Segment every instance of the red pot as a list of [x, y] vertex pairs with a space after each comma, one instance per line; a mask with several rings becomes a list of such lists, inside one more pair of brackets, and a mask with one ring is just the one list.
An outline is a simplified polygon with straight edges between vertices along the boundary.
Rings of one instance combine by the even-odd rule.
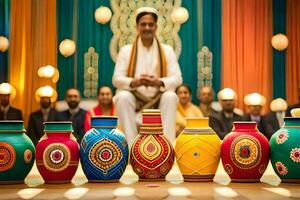
[[148, 109], [143, 111], [143, 119], [141, 129], [139, 135], [135, 139], [133, 144], [131, 148], [130, 161], [134, 171], [139, 177], [140, 180], [147, 180], [151, 181], [156, 180], [164, 180], [166, 176], [171, 169], [173, 165], [174, 159], [174, 151], [172, 146], [169, 142], [163, 135], [163, 130], [161, 122], [161, 114], [159, 110], [152, 109]]
[[233, 130], [224, 139], [221, 148], [221, 153], [222, 163], [224, 168], [226, 172], [230, 177], [232, 182], [259, 182], [268, 164], [269, 160], [270, 147], [267, 138], [263, 134], [259, 132], [256, 126], [256, 122], [234, 122]]
[[45, 122], [44, 125], [45, 139], [40, 140], [36, 147], [36, 162], [38, 170], [46, 183], [70, 183], [72, 179], [76, 172], [78, 166], [79, 160], [79, 147], [78, 143], [70, 138], [70, 135], [73, 131], [72, 126], [72, 122]]

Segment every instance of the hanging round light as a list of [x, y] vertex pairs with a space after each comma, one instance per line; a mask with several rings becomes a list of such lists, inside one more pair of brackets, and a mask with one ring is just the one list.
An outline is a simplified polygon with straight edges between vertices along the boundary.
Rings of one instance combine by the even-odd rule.
[[100, 6], [101, 7], [97, 8], [94, 15], [95, 15], [95, 18], [98, 23], [105, 24], [110, 21], [111, 17], [112, 17], [112, 13], [110, 9], [108, 7]]
[[281, 33], [277, 33], [279, 34], [274, 35], [271, 40], [272, 45], [276, 50], [281, 51], [282, 51], [288, 47], [288, 38], [286, 37], [287, 36]]
[[59, 46], [60, 53], [65, 57], [69, 57], [69, 56], [73, 55], [76, 49], [76, 45], [74, 41], [69, 39], [66, 39], [62, 41]]
[[59, 73], [58, 69], [53, 67], [54, 66], [48, 65], [46, 66], [40, 67], [38, 70], [38, 76], [42, 78], [52, 78], [52, 82], [55, 83], [58, 81], [59, 77]]
[[1, 52], [5, 52], [9, 47], [9, 41], [6, 37], [2, 36], [0, 36], [0, 50]]
[[180, 8], [176, 8], [175, 11], [174, 9], [171, 15], [171, 18], [174, 23], [182, 24], [186, 22], [188, 20], [189, 16], [188, 10], [187, 9], [183, 7], [178, 7]]

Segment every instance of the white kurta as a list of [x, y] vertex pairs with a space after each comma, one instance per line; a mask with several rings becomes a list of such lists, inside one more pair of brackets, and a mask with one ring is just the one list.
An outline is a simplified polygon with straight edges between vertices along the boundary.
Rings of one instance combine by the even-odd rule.
[[[140, 77], [141, 74], [153, 75], [163, 81], [164, 87], [159, 89], [164, 92], [161, 97], [159, 107], [161, 111], [163, 123], [164, 131], [168, 139], [172, 142], [174, 141], [176, 136], [175, 131], [175, 120], [177, 100], [177, 96], [174, 91], [182, 82], [182, 76], [175, 52], [169, 45], [160, 44], [164, 51], [167, 64], [167, 76], [161, 78], [157, 77], [158, 57], [158, 46], [156, 42], [148, 49], [143, 46], [140, 37], [138, 40], [138, 48], [135, 73], [134, 77]], [[113, 84], [117, 89], [117, 93], [114, 99], [118, 116], [127, 138], [130, 145], [132, 144], [133, 140], [137, 133], [136, 122], [135, 103], [135, 97], [130, 91], [134, 89], [129, 86], [133, 78], [127, 76], [130, 59], [132, 43], [121, 48], [117, 58], [113, 78], [112, 80]], [[146, 97], [153, 97], [159, 88], [141, 86], [135, 89]]]

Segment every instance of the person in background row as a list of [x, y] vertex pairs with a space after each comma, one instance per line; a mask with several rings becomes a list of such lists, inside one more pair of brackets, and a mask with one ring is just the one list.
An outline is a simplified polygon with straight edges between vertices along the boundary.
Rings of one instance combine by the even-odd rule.
[[[265, 134], [263, 122], [262, 109], [266, 102], [266, 101], [265, 97], [258, 93], [253, 93], [246, 95], [244, 98], [244, 102], [247, 107], [248, 113], [243, 116], [243, 120], [246, 121], [254, 121], [257, 123], [257, 127], [260, 132], [264, 134]], [[267, 135], [266, 136], [267, 138]]]
[[74, 129], [74, 133], [73, 133], [76, 138], [78, 143], [80, 143], [82, 138], [84, 135], [84, 120], [86, 115], [86, 111], [83, 109], [79, 107], [80, 102], [81, 100], [81, 96], [79, 90], [75, 88], [69, 88], [66, 92], [65, 96], [65, 100], [68, 105], [69, 108], [59, 113], [59, 120], [64, 121], [72, 121], [73, 129]]
[[234, 111], [235, 105], [236, 107], [237, 96], [235, 91], [229, 88], [225, 88], [218, 92], [218, 100], [222, 107], [222, 111], [215, 113], [210, 116], [209, 123], [211, 128], [213, 128], [216, 133], [217, 133], [221, 140], [230, 132], [231, 132], [233, 126], [233, 122], [238, 121], [242, 121], [242, 116], [235, 113]]
[[176, 107], [178, 99], [175, 90], [182, 82], [182, 77], [176, 54], [171, 46], [160, 43], [156, 36], [158, 12], [155, 8], [147, 7], [143, 7], [136, 10], [136, 15], [137, 37], [133, 44], [123, 46], [120, 50], [116, 61], [115, 70], [112, 80], [113, 84], [117, 89], [117, 93], [115, 97], [116, 109], [120, 120], [120, 124], [123, 129], [130, 147], [137, 133], [137, 127], [136, 120], [142, 110], [152, 108], [160, 108], [162, 116], [164, 133], [171, 143], [175, 141], [176, 135], [175, 127]]
[[0, 86], [0, 120], [23, 120], [22, 113], [22, 111], [18, 109], [11, 106], [10, 104], [10, 100], [12, 100], [15, 98], [16, 92], [13, 86], [8, 83], [1, 83]]
[[199, 107], [204, 117], [208, 117], [213, 113], [217, 112], [211, 106], [214, 99], [214, 91], [212, 87], [208, 86], [202, 86], [198, 91], [197, 96], [200, 102]]
[[288, 108], [287, 108], [285, 116], [287, 117], [291, 117], [291, 110], [295, 108], [300, 108], [300, 88], [298, 88], [298, 103], [288, 106]]
[[203, 115], [199, 108], [191, 102], [191, 90], [189, 86], [184, 84], [180, 86], [175, 91], [179, 99], [179, 101], [177, 105], [176, 118], [176, 135], [178, 136], [186, 126], [186, 119], [184, 118], [191, 117], [203, 117]]
[[100, 115], [104, 115], [111, 116], [116, 115], [114, 104], [112, 99], [113, 97], [113, 93], [110, 87], [108, 86], [101, 86], [98, 90], [98, 105], [90, 111], [86, 112], [86, 114], [84, 122], [84, 131], [87, 132], [91, 127], [91, 120], [92, 116]]
[[285, 100], [281, 98], [277, 98], [272, 101], [270, 105], [271, 110], [272, 111], [263, 116], [263, 124], [265, 133], [268, 139], [278, 130], [283, 126], [284, 122], [285, 113], [287, 109], [288, 105], [286, 101]]
[[36, 99], [40, 104], [40, 109], [30, 114], [28, 126], [27, 131], [27, 133], [30, 138], [35, 145], [39, 142], [40, 138], [44, 135], [44, 127], [43, 123], [45, 122], [54, 121], [58, 121], [59, 119], [58, 115], [60, 114], [55, 110], [55, 109], [50, 106], [56, 101], [57, 95], [56, 91], [51, 87], [49, 86], [44, 86], [46, 87], [41, 87], [37, 90], [35, 95]]

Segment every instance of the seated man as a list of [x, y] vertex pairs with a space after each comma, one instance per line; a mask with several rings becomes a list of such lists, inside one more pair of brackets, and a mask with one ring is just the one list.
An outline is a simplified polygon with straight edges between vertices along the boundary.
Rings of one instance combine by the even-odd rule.
[[58, 112], [53, 108], [51, 106], [56, 100], [56, 92], [49, 86], [39, 88], [36, 92], [36, 99], [39, 103], [40, 101], [40, 109], [30, 114], [27, 132], [28, 135], [34, 144], [35, 145], [39, 142], [40, 138], [44, 135], [44, 127], [43, 123], [45, 122], [52, 121], [58, 121]]
[[91, 118], [92, 116], [103, 115], [111, 116], [115, 115], [115, 110], [114, 105], [112, 100], [113, 96], [113, 94], [111, 88], [107, 86], [101, 86], [98, 90], [98, 105], [94, 108], [86, 113], [84, 124], [84, 130], [85, 132], [89, 130], [91, 127]]
[[262, 109], [266, 101], [265, 97], [258, 93], [253, 93], [246, 95], [244, 98], [244, 102], [247, 106], [248, 113], [243, 116], [243, 120], [246, 121], [254, 121], [257, 123], [257, 127], [259, 131], [265, 135], [267, 138], [267, 134], [266, 136], [265, 133], [263, 125], [263, 116], [261, 116]]
[[177, 96], [174, 91], [182, 82], [182, 77], [176, 55], [172, 47], [160, 43], [155, 35], [157, 28], [158, 11], [150, 7], [143, 7], [136, 10], [137, 37], [134, 43], [121, 48], [117, 57], [113, 79], [113, 84], [117, 89], [117, 93], [115, 97], [115, 103], [120, 122], [130, 147], [137, 133], [136, 120], [136, 112], [138, 113], [144, 109], [149, 108], [159, 108], [162, 114], [163, 128], [167, 138], [172, 142], [175, 140], [175, 118], [176, 112]]
[[11, 106], [10, 105], [10, 100], [15, 98], [15, 89], [10, 84], [6, 83], [2, 83], [1, 85], [0, 83], [0, 120], [23, 120], [21, 110], [15, 108]]
[[236, 99], [237, 97], [236, 92], [229, 88], [225, 88], [220, 91], [219, 90], [218, 97], [219, 101], [223, 109], [220, 112], [212, 114], [210, 117], [210, 119], [209, 123], [211, 128], [213, 128], [216, 133], [217, 133], [221, 140], [232, 130], [234, 120], [235, 121], [242, 121], [242, 116], [235, 113], [234, 110], [236, 103]]
[[203, 115], [199, 108], [191, 102], [191, 90], [189, 86], [183, 84], [176, 89], [176, 93], [179, 99], [179, 101], [177, 105], [176, 118], [176, 135], [178, 136], [186, 126], [186, 117], [203, 117]]
[[281, 98], [277, 98], [272, 101], [270, 105], [271, 110], [272, 111], [263, 116], [263, 124], [265, 133], [268, 139], [270, 139], [273, 134], [282, 127], [284, 123], [284, 119], [286, 111], [288, 106], [287, 102], [283, 99]]
[[208, 117], [213, 113], [217, 112], [211, 106], [214, 99], [214, 92], [212, 87], [208, 86], [202, 86], [198, 91], [198, 92], [197, 96], [200, 102], [199, 107], [201, 111], [202, 112], [204, 117]]
[[80, 108], [79, 105], [81, 98], [80, 92], [75, 88], [69, 88], [66, 92], [65, 96], [65, 100], [68, 105], [69, 109], [63, 111], [59, 113], [59, 120], [66, 121], [72, 121], [73, 129], [74, 129], [74, 133], [73, 133], [76, 138], [78, 143], [80, 143], [82, 138], [84, 135], [84, 120], [86, 115], [86, 111]]

